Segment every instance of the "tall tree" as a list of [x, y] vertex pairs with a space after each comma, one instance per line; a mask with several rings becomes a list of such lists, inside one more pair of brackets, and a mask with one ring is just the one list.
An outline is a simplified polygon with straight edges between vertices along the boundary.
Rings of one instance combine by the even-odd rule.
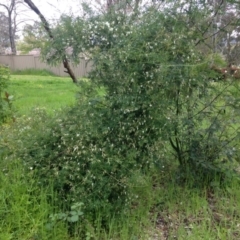
[[218, 36], [218, 51], [223, 53], [226, 57], [226, 59], [229, 65], [238, 63], [239, 65], [240, 61], [239, 53], [240, 39], [240, 1], [239, 3], [231, 4], [230, 3], [226, 4], [225, 10], [224, 12], [219, 19], [218, 24], [218, 25], [220, 29], [225, 25], [224, 31], [221, 31]]
[[193, 1], [189, 0], [185, 0], [178, 2], [170, 0], [167, 3], [171, 2], [173, 5], [166, 4], [165, 7], [168, 10], [182, 12], [186, 16], [182, 20], [186, 22], [186, 23], [189, 28], [194, 27], [198, 32], [198, 37], [196, 43], [199, 49], [207, 55], [214, 53], [219, 53], [223, 55], [229, 64], [237, 61], [236, 57], [240, 54], [236, 54], [236, 49], [237, 51], [239, 45], [238, 42], [240, 22], [240, 2], [232, 0], [211, 0], [203, 1], [199, 0]]
[[44, 46], [44, 44], [48, 37], [47, 34], [42, 25], [41, 22], [35, 21], [34, 24], [27, 24], [23, 27], [23, 31], [22, 32], [23, 38], [22, 40], [18, 42], [18, 50], [19, 50], [24, 53], [27, 53], [33, 49], [36, 48], [42, 49]]
[[136, 11], [138, 11], [141, 6], [141, 2], [142, 3], [145, 5], [159, 5], [154, 2], [156, 1], [147, 0], [143, 1], [145, 0], [96, 0], [90, 1], [86, 0], [83, 4], [84, 6], [84, 10], [89, 9], [91, 9], [98, 13], [97, 14], [101, 13], [104, 14], [108, 12], [118, 13], [120, 12], [122, 13], [131, 15], [132, 13], [136, 13]]
[[4, 53], [6, 48], [10, 46], [9, 38], [8, 23], [8, 19], [6, 15], [2, 12], [0, 12], [0, 33], [1, 31], [0, 38], [0, 53]]
[[8, 22], [8, 30], [10, 45], [12, 54], [14, 54], [15, 55], [17, 51], [16, 50], [16, 45], [15, 41], [16, 39], [17, 25], [18, 7], [23, 3], [22, 0], [5, 0], [5, 3], [0, 3], [0, 7], [2, 7], [5, 11], [7, 16]]
[[[31, 0], [24, 0], [24, 1], [30, 8], [33, 11], [38, 15], [42, 23], [44, 28], [46, 31], [48, 35], [51, 40], [54, 40], [54, 36], [51, 29], [49, 24], [45, 17], [44, 16], [37, 7]], [[71, 68], [68, 60], [65, 54], [62, 59], [63, 66], [64, 66], [66, 70], [65, 72], [69, 74], [72, 79], [73, 82], [76, 83], [77, 83], [77, 79], [74, 73]]]

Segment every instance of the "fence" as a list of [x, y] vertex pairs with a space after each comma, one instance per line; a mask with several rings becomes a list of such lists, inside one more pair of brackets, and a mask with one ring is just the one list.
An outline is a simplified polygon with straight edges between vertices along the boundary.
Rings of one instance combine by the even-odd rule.
[[[27, 55], [0, 55], [0, 64], [3, 64], [9, 66], [11, 70], [16, 71], [14, 70], [35, 69], [45, 69], [50, 71], [59, 76], [69, 76], [68, 74], [64, 72], [64, 68], [62, 64], [60, 64], [57, 66], [51, 66], [41, 61], [39, 56]], [[92, 64], [87, 60], [83, 58], [80, 58], [80, 63], [77, 65], [71, 65], [73, 71], [76, 77], [78, 78], [86, 76], [88, 73], [92, 68]]]

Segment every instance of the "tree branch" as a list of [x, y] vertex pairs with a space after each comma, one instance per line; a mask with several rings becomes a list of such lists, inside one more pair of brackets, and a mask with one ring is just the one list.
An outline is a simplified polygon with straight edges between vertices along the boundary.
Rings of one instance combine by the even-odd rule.
[[[40, 19], [43, 24], [44, 29], [45, 29], [48, 34], [50, 38], [54, 40], [54, 37], [50, 28], [50, 26], [47, 20], [46, 19], [40, 11], [36, 6], [31, 0], [24, 0], [25, 3], [38, 15]], [[73, 82], [76, 83], [77, 83], [77, 79], [70, 66], [68, 59], [67, 59], [66, 55], [65, 55], [62, 60], [64, 68], [68, 69], [66, 71], [70, 76], [71, 77]]]

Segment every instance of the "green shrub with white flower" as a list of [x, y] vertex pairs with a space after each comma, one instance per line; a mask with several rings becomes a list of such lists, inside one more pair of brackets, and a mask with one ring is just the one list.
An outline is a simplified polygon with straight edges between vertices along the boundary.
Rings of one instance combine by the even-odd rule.
[[[109, 13], [103, 16], [95, 16], [86, 20], [78, 18], [63, 17], [61, 21], [54, 31], [57, 38], [48, 42], [44, 51], [46, 59], [52, 63], [56, 63], [61, 60], [67, 47], [71, 46], [72, 50], [68, 57], [73, 61], [78, 61], [79, 54], [83, 52], [90, 57], [95, 67], [89, 76], [89, 82], [80, 82], [81, 89], [78, 104], [58, 117], [46, 127], [47, 131], [31, 136], [31, 146], [20, 150], [20, 154], [28, 168], [34, 170], [39, 177], [39, 183], [46, 185], [51, 181], [59, 195], [59, 199], [70, 203], [83, 202], [85, 216], [96, 216], [99, 210], [107, 219], [110, 215], [124, 211], [131, 203], [132, 196], [129, 192], [129, 179], [136, 172], [144, 173], [160, 163], [165, 157], [165, 149], [172, 153], [174, 157], [168, 154], [169, 160], [178, 161], [181, 170], [181, 174], [186, 175], [189, 169], [193, 177], [200, 176], [203, 181], [211, 176], [212, 172], [221, 170], [218, 163], [228, 154], [223, 147], [228, 137], [229, 118], [226, 122], [226, 116], [220, 115], [214, 100], [216, 90], [209, 79], [212, 72], [208, 67], [209, 63], [194, 46], [199, 36], [194, 29], [189, 30], [184, 21], [180, 21], [181, 15], [149, 10], [134, 18], [129, 17], [120, 13], [116, 14]], [[99, 88], [104, 88], [105, 93], [101, 95], [97, 94]], [[235, 137], [232, 142], [236, 143], [239, 138]], [[227, 149], [231, 150], [234, 146], [230, 145]]]

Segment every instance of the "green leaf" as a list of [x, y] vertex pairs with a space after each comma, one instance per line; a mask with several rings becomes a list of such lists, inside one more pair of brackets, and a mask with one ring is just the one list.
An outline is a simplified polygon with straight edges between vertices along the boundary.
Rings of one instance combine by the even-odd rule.
[[70, 211], [70, 215], [77, 215], [77, 211]]
[[68, 221], [71, 222], [77, 222], [79, 220], [79, 216], [78, 215], [74, 215], [72, 216], [67, 218]]

